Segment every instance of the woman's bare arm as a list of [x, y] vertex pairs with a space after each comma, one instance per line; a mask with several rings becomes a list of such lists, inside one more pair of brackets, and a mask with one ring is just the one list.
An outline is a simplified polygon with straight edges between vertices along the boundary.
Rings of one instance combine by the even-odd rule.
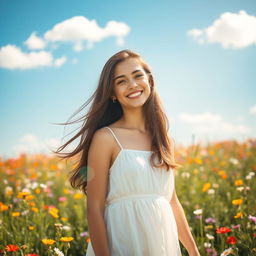
[[[175, 218], [177, 226], [179, 239], [184, 246], [187, 250], [190, 256], [200, 256], [200, 254], [190, 230], [183, 208], [177, 196], [175, 188], [175, 181], [174, 184], [174, 189], [171, 201], [170, 202]], [[175, 158], [174, 141], [171, 139], [172, 143], [171, 144], [171, 151], [172, 159], [174, 162]]]
[[106, 226], [104, 220], [104, 211], [108, 185], [108, 175], [110, 163], [111, 155], [111, 148], [113, 141], [106, 129], [102, 128], [95, 132], [90, 147], [88, 154], [88, 163], [87, 196], [87, 213], [88, 227], [91, 241], [94, 252], [96, 256], [110, 256], [110, 253]]

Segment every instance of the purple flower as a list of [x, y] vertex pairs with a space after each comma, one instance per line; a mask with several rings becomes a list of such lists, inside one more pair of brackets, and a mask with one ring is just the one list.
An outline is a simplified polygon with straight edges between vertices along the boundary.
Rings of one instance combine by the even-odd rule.
[[206, 218], [205, 221], [207, 223], [215, 223], [215, 219], [210, 217], [208, 218]]
[[217, 253], [215, 249], [211, 248], [206, 248], [207, 256], [217, 256]]
[[83, 232], [79, 234], [81, 235], [79, 236], [84, 237], [88, 235], [88, 232]]
[[256, 225], [256, 217], [251, 215], [249, 215], [248, 218], [254, 222]]

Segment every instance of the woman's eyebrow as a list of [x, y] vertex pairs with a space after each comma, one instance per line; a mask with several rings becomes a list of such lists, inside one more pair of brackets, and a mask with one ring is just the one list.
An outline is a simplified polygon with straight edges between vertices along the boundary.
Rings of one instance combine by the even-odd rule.
[[[116, 77], [115, 76], [114, 81], [119, 78], [124, 77], [125, 77], [125, 75], [121, 75]], [[136, 70], [131, 73], [132, 74], [133, 74], [137, 72], [141, 71], [143, 70]]]

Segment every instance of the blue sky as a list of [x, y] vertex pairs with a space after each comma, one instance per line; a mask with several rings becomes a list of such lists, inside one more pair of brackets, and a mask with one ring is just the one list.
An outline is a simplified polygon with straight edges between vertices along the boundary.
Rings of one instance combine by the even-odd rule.
[[[243, 140], [250, 137], [255, 137], [256, 123], [255, 71], [256, 49], [256, 4], [255, 0], [235, 1], [211, 0], [179, 1], [80, 1], [48, 0], [40, 1], [1, 0], [0, 5], [1, 12], [0, 19], [1, 28], [0, 47], [0, 92], [1, 98], [0, 113], [2, 120], [0, 139], [0, 156], [5, 157], [16, 157], [20, 152], [35, 153], [39, 152], [48, 153], [48, 147], [55, 147], [72, 135], [68, 135], [63, 141], [63, 136], [80, 126], [79, 124], [66, 127], [52, 124], [64, 122], [88, 99], [96, 88], [101, 69], [110, 56], [123, 49], [130, 49], [140, 53], [152, 68], [157, 88], [170, 121], [170, 133], [176, 144], [187, 145], [192, 142], [193, 133], [197, 142], [203, 142], [227, 139]], [[77, 33], [72, 36], [74, 29]]]

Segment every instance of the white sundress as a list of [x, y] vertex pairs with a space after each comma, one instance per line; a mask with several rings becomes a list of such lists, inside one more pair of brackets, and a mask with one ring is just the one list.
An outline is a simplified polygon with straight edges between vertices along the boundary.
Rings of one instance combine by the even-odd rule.
[[[176, 221], [170, 203], [174, 189], [174, 176], [172, 168], [168, 172], [164, 169], [151, 167], [149, 158], [152, 151], [147, 151], [128, 149], [124, 149], [110, 127], [104, 127], [109, 129], [113, 135], [121, 149], [109, 170], [109, 183], [104, 214], [104, 219], [107, 231], [110, 251], [110, 256], [182, 256], [178, 237]], [[90, 240], [87, 248], [86, 256], [95, 256], [91, 242]]]

